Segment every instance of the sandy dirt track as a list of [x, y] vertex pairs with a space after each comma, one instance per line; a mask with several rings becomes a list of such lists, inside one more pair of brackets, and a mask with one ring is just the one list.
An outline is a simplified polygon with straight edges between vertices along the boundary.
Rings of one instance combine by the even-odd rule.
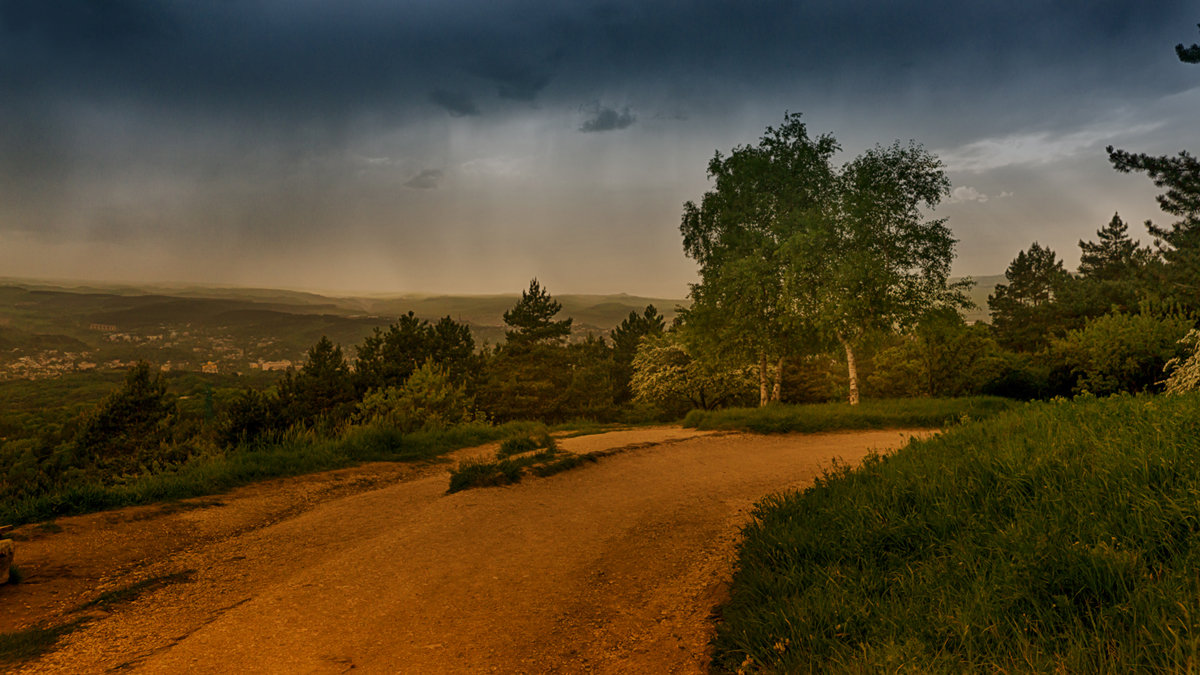
[[[52, 615], [102, 590], [152, 576], [190, 571], [192, 580], [163, 587], [113, 611], [65, 639], [58, 650], [25, 667], [27, 672], [103, 672], [115, 669], [153, 673], [301, 672], [446, 673], [504, 672], [697, 673], [705, 671], [713, 607], [722, 601], [738, 535], [755, 501], [770, 492], [807, 485], [834, 458], [856, 463], [870, 450], [896, 448], [916, 432], [890, 431], [771, 436], [713, 434], [663, 427], [565, 439], [560, 446], [578, 452], [627, 447], [581, 469], [512, 486], [445, 494], [448, 478], [445, 464], [419, 468], [378, 465], [252, 486], [215, 499], [193, 500], [184, 508], [147, 507], [60, 521], [64, 531], [19, 544], [19, 563], [31, 573], [23, 598], [8, 592], [0, 601], [21, 604], [27, 617]], [[84, 559], [99, 551], [118, 559], [103, 577], [88, 572]]]

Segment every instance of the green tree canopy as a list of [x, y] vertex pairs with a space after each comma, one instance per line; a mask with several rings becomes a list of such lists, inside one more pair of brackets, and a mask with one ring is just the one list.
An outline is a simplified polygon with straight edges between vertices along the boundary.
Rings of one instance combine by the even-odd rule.
[[336, 424], [349, 418], [357, 399], [349, 368], [340, 346], [323, 336], [308, 352], [305, 363], [297, 373], [289, 372], [279, 385], [279, 399], [283, 407], [285, 419], [292, 423], [299, 423], [309, 425], [324, 421], [331, 424]]
[[456, 383], [463, 384], [478, 368], [474, 340], [467, 325], [459, 323], [447, 316], [432, 325], [427, 320], [419, 319], [410, 311], [385, 331], [378, 328], [356, 348], [357, 355], [355, 377], [360, 393], [369, 389], [401, 386], [426, 360], [432, 360]]
[[644, 336], [661, 334], [665, 327], [665, 319], [653, 305], [647, 305], [641, 315], [633, 311], [616, 327], [609, 333], [612, 344], [614, 402], [621, 404], [631, 399], [632, 393], [630, 382], [633, 372], [632, 362], [640, 342]]
[[554, 300], [534, 277], [515, 306], [503, 315], [504, 321], [510, 328], [506, 333], [506, 340], [509, 345], [554, 344], [561, 343], [570, 335], [572, 319], [553, 320], [561, 309], [561, 304]]
[[[839, 144], [829, 135], [811, 138], [799, 115], [788, 114], [780, 128], [769, 127], [757, 146], [737, 146], [728, 158], [718, 153], [709, 164], [709, 177], [715, 181], [714, 189], [705, 194], [700, 205], [685, 203], [681, 226], [685, 253], [700, 264], [701, 282], [692, 287], [693, 304], [684, 318], [707, 339], [717, 355], [758, 361], [761, 404], [768, 401], [768, 360], [780, 359], [774, 372], [783, 372], [783, 357], [822, 351], [836, 339], [847, 351], [851, 402], [857, 402], [857, 371], [853, 346], [866, 332], [909, 325], [933, 305], [965, 306], [963, 290], [947, 286], [955, 242], [944, 220], [926, 219], [925, 211], [936, 206], [950, 189], [940, 161], [916, 143], [874, 148], [838, 169], [831, 164]], [[779, 398], [778, 374], [772, 398]]]
[[1070, 276], [1053, 250], [1034, 242], [1027, 251], [1020, 251], [1005, 272], [1007, 284], [997, 284], [988, 301], [994, 327], [1001, 343], [1018, 351], [1035, 351], [1047, 345], [1049, 338], [1056, 326], [1057, 320], [1054, 303]]
[[809, 351], [815, 331], [810, 303], [800, 302], [799, 287], [787, 288], [785, 244], [828, 221], [837, 182], [830, 160], [840, 147], [830, 134], [811, 138], [799, 114], [787, 114], [779, 127], [768, 127], [757, 146], [738, 146], [726, 157], [717, 151], [708, 166], [708, 176], [715, 186], [703, 195], [700, 204], [686, 202], [680, 226], [685, 253], [699, 263], [701, 282], [692, 286], [692, 306], [685, 312], [684, 321], [699, 329], [705, 349], [719, 358], [741, 359], [759, 364], [760, 404], [768, 402], [768, 362], [774, 363], [791, 354]]
[[916, 143], [877, 146], [847, 164], [840, 173], [839, 213], [821, 237], [805, 239], [799, 256], [805, 261], [796, 283], [814, 285], [818, 292], [818, 314], [822, 325], [837, 338], [846, 352], [849, 374], [849, 399], [857, 404], [858, 390], [854, 346], [869, 331], [886, 331], [913, 326], [928, 310], [939, 307], [957, 308], [969, 305], [964, 292], [969, 282], [952, 286], [947, 283], [956, 243], [944, 219], [926, 219], [924, 211], [935, 208], [949, 192], [950, 184], [940, 160]]
[[1185, 63], [1191, 63], [1195, 64], [1200, 63], [1200, 44], [1193, 44], [1189, 47], [1185, 47], [1181, 42], [1175, 48], [1178, 58]]
[[129, 370], [122, 386], [110, 395], [90, 414], [84, 418], [75, 439], [80, 456], [103, 467], [109, 472], [117, 475], [137, 472], [164, 458], [161, 451], [171, 438], [169, 419], [177, 410], [175, 398], [168, 395], [161, 374], [152, 374], [149, 364], [143, 360]]
[[1145, 253], [1129, 236], [1128, 227], [1116, 212], [1105, 227], [1097, 231], [1098, 242], [1087, 242], [1080, 240], [1081, 255], [1078, 271], [1081, 276], [1098, 280], [1109, 281], [1127, 278], [1132, 274], [1144, 263]]
[[[1114, 168], [1121, 173], [1144, 172], [1157, 187], [1166, 190], [1156, 197], [1161, 209], [1179, 220], [1166, 227], [1147, 221], [1146, 227], [1155, 238], [1155, 244], [1164, 261], [1160, 276], [1170, 296], [1182, 307], [1191, 311], [1200, 311], [1200, 160], [1185, 150], [1174, 156], [1153, 156], [1142, 153], [1132, 153], [1109, 146], [1105, 149]], [[1175, 47], [1180, 60], [1189, 63], [1200, 63], [1200, 44], [1186, 48], [1181, 44]]]

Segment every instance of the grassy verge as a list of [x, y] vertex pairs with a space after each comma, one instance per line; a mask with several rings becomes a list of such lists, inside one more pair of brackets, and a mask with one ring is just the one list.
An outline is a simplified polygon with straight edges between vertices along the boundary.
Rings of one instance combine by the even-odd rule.
[[134, 477], [120, 484], [107, 485], [96, 482], [83, 482], [66, 486], [38, 496], [0, 504], [0, 522], [19, 524], [102, 510], [220, 493], [239, 486], [270, 478], [298, 475], [345, 467], [368, 461], [415, 461], [431, 459], [450, 451], [493, 441], [520, 433], [545, 428], [536, 423], [515, 422], [502, 425], [468, 424], [443, 430], [404, 434], [391, 427], [353, 427], [338, 437], [331, 439], [304, 432], [289, 433], [275, 443], [241, 447], [228, 451], [195, 457], [179, 467], [161, 472]]
[[686, 417], [682, 426], [706, 430], [739, 430], [759, 433], [814, 432], [845, 430], [924, 427], [940, 427], [965, 419], [980, 420], [1022, 404], [1000, 397], [968, 397], [963, 398], [867, 400], [855, 406], [844, 403], [797, 405], [772, 405], [760, 408], [735, 408], [713, 411], [692, 410]]
[[1194, 672], [1200, 663], [1200, 418], [1200, 396], [1165, 398], [1122, 398], [1031, 405], [909, 445], [891, 456], [870, 458], [860, 469], [836, 469], [803, 493], [775, 496], [760, 503], [742, 545], [731, 593], [716, 640], [715, 668], [729, 672]]
[[574, 468], [586, 462], [594, 462], [598, 459], [592, 454], [579, 455], [560, 450], [552, 437], [544, 432], [539, 434], [514, 436], [503, 440], [493, 460], [481, 459], [470, 459], [462, 461], [451, 471], [450, 484], [447, 492], [452, 493], [475, 487], [488, 487], [512, 484], [518, 482], [526, 475], [547, 476]]

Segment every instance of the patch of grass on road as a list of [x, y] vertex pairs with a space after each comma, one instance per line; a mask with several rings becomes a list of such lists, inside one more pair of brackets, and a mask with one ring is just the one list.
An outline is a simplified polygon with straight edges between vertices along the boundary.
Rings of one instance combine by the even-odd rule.
[[525, 475], [547, 476], [574, 468], [588, 461], [595, 462], [597, 458], [590, 454], [580, 455], [562, 451], [548, 432], [535, 435], [525, 435], [512, 437], [502, 442], [493, 459], [470, 459], [462, 461], [451, 471], [450, 484], [447, 492], [452, 493], [475, 487], [487, 487], [507, 485], [519, 482]]
[[741, 545], [729, 602], [723, 609], [715, 650], [715, 668], [725, 672], [803, 673], [808, 672], [1192, 672], [1200, 653], [1200, 493], [1200, 395], [1172, 397], [1130, 397], [1030, 405], [908, 445], [891, 455], [870, 457], [859, 469], [837, 468], [804, 492], [772, 496], [758, 505]]
[[813, 432], [898, 428], [937, 428], [967, 420], [980, 420], [1024, 404], [1000, 397], [968, 397], [962, 398], [866, 400], [855, 406], [844, 403], [793, 405], [775, 404], [757, 408], [734, 408], [712, 411], [693, 410], [685, 418], [682, 426], [704, 430], [734, 430], [760, 433]]

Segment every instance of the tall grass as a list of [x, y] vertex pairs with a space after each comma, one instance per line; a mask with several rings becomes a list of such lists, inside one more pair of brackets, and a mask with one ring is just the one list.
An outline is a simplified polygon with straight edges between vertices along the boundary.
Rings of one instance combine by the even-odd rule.
[[793, 405], [775, 404], [758, 408], [734, 408], [712, 411], [693, 410], [685, 418], [683, 426], [706, 430], [739, 430], [759, 433], [812, 432], [910, 427], [940, 427], [967, 418], [979, 420], [1020, 405], [1012, 400], [998, 397], [970, 397], [966, 398], [935, 398], [867, 400], [855, 406], [844, 403]]
[[1122, 398], [1031, 405], [909, 445], [890, 457], [873, 456], [859, 469], [837, 468], [802, 493], [774, 496], [760, 503], [745, 533], [731, 593], [716, 640], [715, 667], [729, 672], [1195, 672], [1200, 662], [1200, 395], [1165, 398]]
[[118, 484], [105, 484], [93, 481], [67, 485], [39, 496], [0, 503], [0, 522], [18, 524], [120, 507], [220, 493], [258, 480], [303, 474], [345, 467], [368, 461], [415, 461], [431, 459], [450, 451], [545, 428], [538, 423], [513, 422], [496, 426], [479, 423], [466, 424], [439, 430], [405, 434], [387, 426], [366, 426], [352, 427], [335, 438], [327, 438], [309, 431], [292, 430], [267, 443], [240, 446], [230, 450], [200, 455], [173, 469], [134, 477]]

